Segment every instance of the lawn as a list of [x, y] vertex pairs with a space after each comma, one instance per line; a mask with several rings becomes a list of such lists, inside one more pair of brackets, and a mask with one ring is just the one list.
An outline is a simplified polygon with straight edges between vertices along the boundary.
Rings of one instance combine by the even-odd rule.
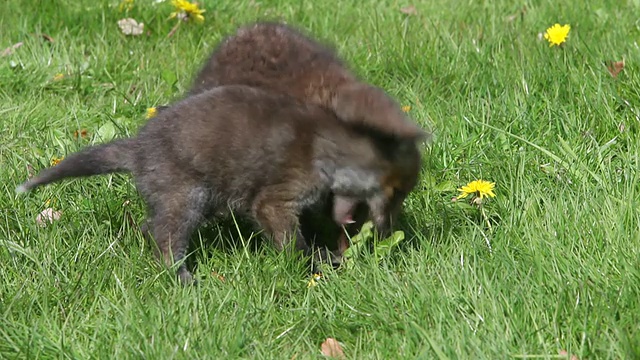
[[[513, 358], [640, 359], [640, 65], [640, 0], [549, 1], [424, 1], [416, 3], [388, 1], [203, 0], [204, 23], [183, 23], [168, 37], [176, 22], [170, 1], [137, 0], [128, 14], [118, 11], [118, 0], [5, 1], [0, 12], [0, 51], [20, 42], [0, 59], [0, 358], [293, 359], [322, 358], [321, 345], [327, 338], [337, 339], [348, 359], [509, 359]], [[187, 90], [192, 76], [219, 40], [238, 26], [258, 19], [281, 19], [300, 26], [333, 45], [358, 75], [392, 94], [421, 125], [434, 127], [434, 144], [425, 147], [421, 182], [406, 200], [401, 228], [406, 238], [385, 257], [366, 247], [343, 268], [328, 272], [312, 287], [303, 260], [276, 253], [268, 244], [254, 240], [250, 229], [230, 223], [206, 225], [198, 234], [193, 254], [201, 286], [182, 288], [171, 273], [160, 268], [135, 226], [144, 216], [144, 207], [128, 175], [114, 175], [60, 182], [19, 197], [13, 190], [32, 173], [87, 145], [134, 134], [149, 107], [170, 103]], [[478, 178], [496, 183], [494, 198], [486, 199], [481, 208], [469, 205], [469, 198], [454, 201], [460, 187]], [[542, 34], [555, 23], [572, 26], [565, 44], [551, 47]], [[145, 24], [141, 36], [124, 36], [116, 22], [127, 16]], [[62, 213], [59, 219], [43, 227], [35, 219], [46, 207]], [[612, 75], [613, 62], [624, 69]]]

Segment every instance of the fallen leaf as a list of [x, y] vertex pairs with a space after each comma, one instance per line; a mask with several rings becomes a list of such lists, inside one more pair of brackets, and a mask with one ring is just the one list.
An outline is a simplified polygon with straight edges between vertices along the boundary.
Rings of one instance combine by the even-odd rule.
[[123, 34], [128, 35], [132, 35], [137, 36], [142, 34], [144, 30], [144, 23], [138, 23], [135, 19], [131, 18], [126, 18], [118, 21], [118, 25], [120, 28]]
[[74, 133], [74, 138], [78, 138], [79, 137], [83, 138], [87, 137], [88, 134], [86, 129], [82, 129], [80, 130], [76, 130]]
[[55, 42], [54, 41], [54, 39], [50, 36], [47, 34], [42, 33], [41, 36], [45, 39], [51, 43]]
[[624, 59], [621, 61], [610, 61], [608, 66], [607, 64], [607, 68], [612, 77], [616, 78], [619, 73], [624, 69], [625, 63]]
[[405, 113], [410, 111], [411, 110], [411, 106], [409, 105], [404, 106], [402, 107], [402, 111], [405, 112]]
[[61, 218], [62, 212], [60, 211], [56, 211], [51, 208], [45, 208], [41, 213], [37, 215], [36, 219], [36, 223], [40, 226], [45, 227], [49, 224], [47, 223], [53, 223], [53, 221], [57, 221]]
[[417, 15], [417, 11], [414, 5], [410, 5], [400, 9], [400, 12], [407, 15]]
[[64, 75], [65, 74], [60, 73], [56, 74], [53, 78], [53, 81], [59, 81], [63, 79], [64, 79]]
[[323, 355], [334, 358], [343, 359], [345, 356], [341, 346], [337, 340], [333, 338], [327, 338], [321, 345], [321, 351]]
[[43, 33], [37, 33], [32, 35], [37, 36], [39, 36], [43, 38], [47, 41], [53, 44], [54, 40], [50, 35]]
[[226, 279], [225, 278], [224, 276], [220, 274], [215, 271], [212, 271], [211, 275], [218, 278], [218, 280], [219, 280], [224, 283]]
[[12, 45], [3, 50], [1, 54], [0, 52], [0, 56], [4, 57], [5, 56], [11, 55], [16, 49], [20, 48], [23, 44], [23, 42], [19, 42], [17, 43]]

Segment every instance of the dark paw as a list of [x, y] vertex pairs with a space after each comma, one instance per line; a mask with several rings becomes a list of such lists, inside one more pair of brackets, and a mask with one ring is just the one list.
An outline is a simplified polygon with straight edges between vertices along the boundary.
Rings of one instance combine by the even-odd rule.
[[190, 272], [185, 268], [180, 268], [177, 273], [180, 283], [184, 286], [194, 286], [198, 285], [198, 281], [194, 278], [193, 274]]

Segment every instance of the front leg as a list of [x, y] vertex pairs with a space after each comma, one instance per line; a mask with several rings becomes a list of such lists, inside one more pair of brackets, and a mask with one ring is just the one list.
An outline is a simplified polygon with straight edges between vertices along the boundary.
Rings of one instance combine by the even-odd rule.
[[[256, 199], [253, 206], [252, 211], [254, 218], [265, 231], [272, 239], [275, 247], [279, 251], [291, 248], [291, 238], [295, 235], [295, 250], [302, 251], [305, 255], [309, 255], [310, 249], [305, 239], [300, 230], [298, 207], [296, 201], [282, 200], [282, 193], [274, 189], [269, 189], [262, 192]], [[285, 190], [284, 194], [291, 192]]]

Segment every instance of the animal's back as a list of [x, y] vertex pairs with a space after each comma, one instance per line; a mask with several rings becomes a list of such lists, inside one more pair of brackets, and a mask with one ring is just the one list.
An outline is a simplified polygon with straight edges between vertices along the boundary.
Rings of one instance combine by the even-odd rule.
[[328, 92], [344, 83], [354, 81], [355, 77], [338, 57], [333, 49], [311, 38], [294, 28], [283, 24], [263, 22], [239, 28], [236, 33], [223, 40], [213, 53], [194, 80], [190, 95], [195, 94], [219, 85], [234, 84], [242, 84], [261, 87], [285, 93], [300, 99], [321, 104], [328, 96], [317, 96], [317, 92]]
[[307, 174], [312, 170], [311, 163], [314, 129], [332, 118], [332, 114], [322, 109], [295, 100], [287, 96], [241, 85], [231, 85], [218, 87], [180, 101], [153, 119], [159, 124], [146, 131], [154, 133], [144, 137], [151, 139], [159, 139], [174, 144], [163, 148], [172, 148], [172, 154], [164, 155], [174, 157], [174, 162], [211, 183], [212, 188], [229, 189], [229, 196], [238, 193], [248, 193], [263, 186], [284, 181], [288, 178]]

